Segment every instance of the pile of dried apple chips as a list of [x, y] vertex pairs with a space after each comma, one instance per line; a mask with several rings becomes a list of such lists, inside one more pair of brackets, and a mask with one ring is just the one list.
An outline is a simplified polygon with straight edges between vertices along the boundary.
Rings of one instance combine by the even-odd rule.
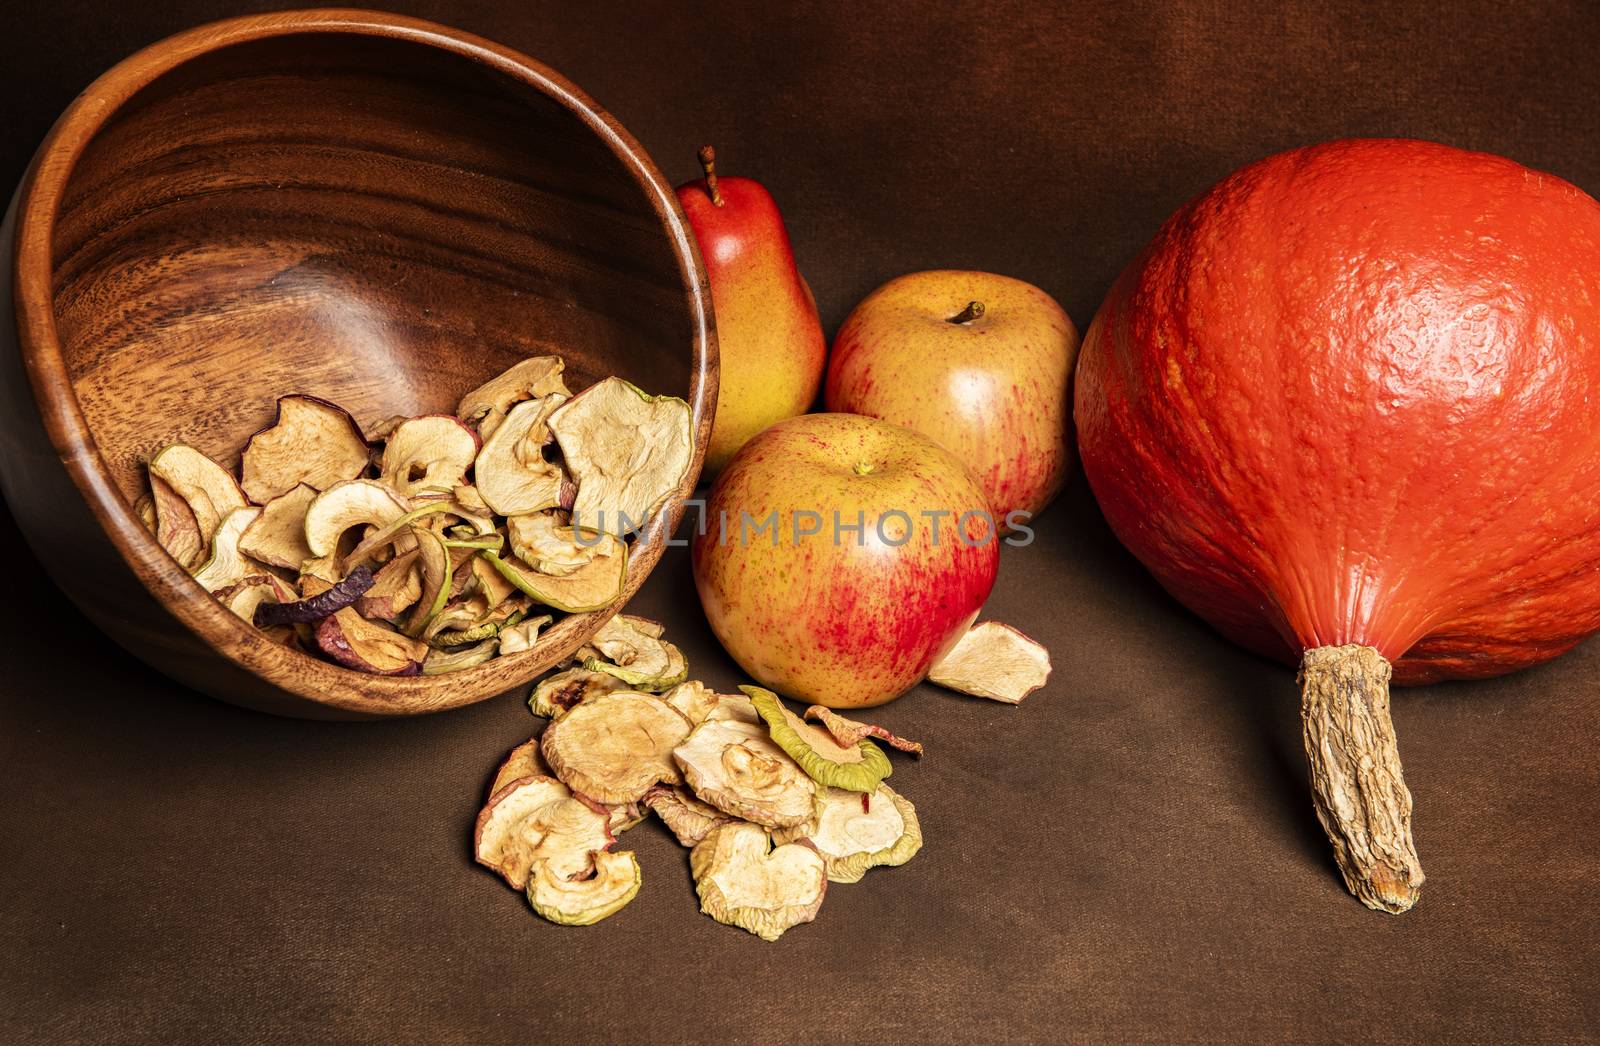
[[905, 864], [922, 846], [921, 832], [913, 805], [883, 783], [892, 770], [888, 756], [869, 736], [920, 757], [922, 746], [814, 705], [801, 718], [771, 692], [751, 685], [737, 695], [716, 693], [688, 678], [687, 661], [654, 621], [620, 614], [607, 623], [567, 667], [534, 686], [531, 710], [552, 720], [542, 735], [512, 750], [495, 777], [474, 833], [476, 857], [526, 894], [536, 913], [556, 923], [592, 924], [620, 910], [636, 895], [643, 878], [633, 853], [613, 849], [617, 837], [653, 811], [690, 853], [690, 869], [705, 914], [770, 940], [817, 915], [829, 883], [854, 883], [875, 866]]
[[556, 614], [590, 612], [612, 605], [623, 592], [630, 540], [684, 482], [694, 457], [691, 412], [683, 399], [651, 396], [617, 377], [607, 378], [572, 396], [559, 356], [527, 358], [462, 399], [455, 414], [392, 418], [367, 435], [346, 410], [314, 397], [293, 394], [279, 399], [276, 423], [250, 437], [236, 475], [193, 447], [167, 445], [148, 462], [150, 492], [139, 510], [164, 548], [224, 605], [274, 638], [362, 672], [399, 675], [444, 673], [528, 649]]

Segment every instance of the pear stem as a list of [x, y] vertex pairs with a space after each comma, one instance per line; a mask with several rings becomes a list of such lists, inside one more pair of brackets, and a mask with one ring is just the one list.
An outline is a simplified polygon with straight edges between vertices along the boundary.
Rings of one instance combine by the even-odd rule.
[[946, 322], [957, 325], [968, 323], [980, 318], [985, 314], [985, 305], [980, 301], [970, 301], [960, 313], [948, 318]]
[[698, 151], [698, 160], [703, 169], [707, 192], [714, 206], [720, 207], [724, 206], [724, 200], [720, 192], [717, 175], [715, 169], [715, 155], [714, 148], [708, 144], [700, 147]]

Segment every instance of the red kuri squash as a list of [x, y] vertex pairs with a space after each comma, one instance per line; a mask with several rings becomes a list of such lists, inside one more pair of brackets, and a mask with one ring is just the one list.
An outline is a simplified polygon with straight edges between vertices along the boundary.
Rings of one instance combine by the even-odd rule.
[[1402, 684], [1505, 673], [1558, 655], [1600, 627], [1600, 203], [1566, 182], [1498, 157], [1412, 140], [1346, 140], [1282, 153], [1240, 170], [1179, 210], [1117, 281], [1093, 322], [1077, 365], [1076, 420], [1084, 469], [1111, 528], [1175, 597], [1240, 645], [1300, 665], [1304, 735], [1317, 811], [1349, 889], [1368, 906], [1396, 913], [1410, 908], [1423, 881], [1389, 708], [1389, 677]]

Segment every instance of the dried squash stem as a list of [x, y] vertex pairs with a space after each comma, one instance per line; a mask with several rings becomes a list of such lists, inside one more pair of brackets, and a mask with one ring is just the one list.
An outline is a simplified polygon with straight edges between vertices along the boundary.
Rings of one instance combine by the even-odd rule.
[[1411, 833], [1412, 797], [1403, 780], [1390, 709], [1391, 664], [1374, 647], [1353, 644], [1307, 649], [1300, 670], [1304, 739], [1317, 815], [1332, 843], [1336, 860], [1350, 891], [1368, 907], [1398, 915], [1415, 905], [1424, 878]]

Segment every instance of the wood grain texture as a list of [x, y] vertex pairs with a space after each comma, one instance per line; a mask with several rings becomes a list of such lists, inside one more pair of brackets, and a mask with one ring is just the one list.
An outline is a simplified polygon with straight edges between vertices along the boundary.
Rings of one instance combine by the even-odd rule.
[[526, 57], [462, 33], [408, 18], [353, 11], [311, 11], [240, 18], [183, 33], [136, 54], [95, 82], [56, 123], [18, 191], [7, 230], [5, 356], [0, 482], [25, 534], [68, 595], [121, 645], [175, 678], [222, 699], [285, 714], [344, 718], [413, 714], [460, 706], [521, 685], [580, 646], [610, 612], [567, 617], [531, 651], [439, 678], [393, 679], [358, 674], [273, 644], [210, 598], [161, 550], [131, 511], [151, 453], [182, 440], [232, 465], [248, 435], [271, 423], [276, 396], [301, 391], [344, 405], [367, 427], [393, 415], [451, 410], [461, 394], [525, 355], [561, 353], [575, 389], [611, 373], [690, 401], [697, 421], [696, 459], [684, 486], [634, 547], [623, 603], [653, 567], [698, 473], [715, 403], [717, 362], [705, 276], [671, 191], [637, 143], [569, 83]]

